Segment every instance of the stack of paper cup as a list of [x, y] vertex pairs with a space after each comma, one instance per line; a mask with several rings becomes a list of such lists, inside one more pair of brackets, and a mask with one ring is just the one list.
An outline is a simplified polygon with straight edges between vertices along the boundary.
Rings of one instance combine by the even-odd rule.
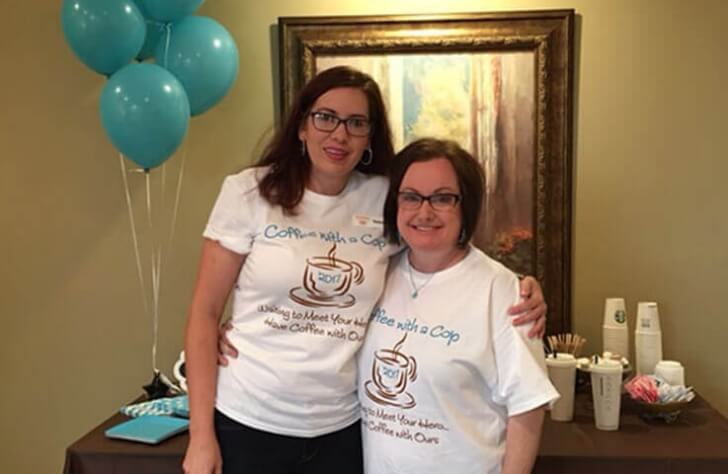
[[623, 298], [607, 298], [605, 302], [603, 321], [603, 351], [629, 358], [629, 346], [628, 327], [625, 308], [625, 303]]
[[622, 377], [622, 366], [620, 362], [606, 359], [601, 359], [599, 363], [590, 365], [592, 390], [595, 418], [595, 425], [597, 429], [610, 431], [619, 429]]
[[636, 366], [637, 373], [646, 375], [653, 374], [657, 363], [662, 359], [662, 338], [657, 303], [653, 302], [638, 302], [637, 317], [635, 332]]
[[564, 353], [557, 353], [556, 357], [550, 356], [546, 358], [546, 363], [550, 380], [561, 396], [552, 406], [550, 410], [550, 416], [553, 421], [569, 421], [573, 420], [574, 398], [576, 368], [577, 362], [575, 358], [572, 354]]

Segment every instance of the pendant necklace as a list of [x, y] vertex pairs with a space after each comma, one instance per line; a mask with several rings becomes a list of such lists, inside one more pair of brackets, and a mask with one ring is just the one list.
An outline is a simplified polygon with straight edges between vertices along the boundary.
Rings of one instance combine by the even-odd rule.
[[436, 272], [431, 273], [427, 279], [421, 284], [419, 286], [415, 284], [412, 268], [412, 266], [408, 259], [407, 261], [408, 265], [409, 277], [412, 288], [411, 297], [415, 300], [418, 296], [420, 291], [431, 281], [434, 276]]

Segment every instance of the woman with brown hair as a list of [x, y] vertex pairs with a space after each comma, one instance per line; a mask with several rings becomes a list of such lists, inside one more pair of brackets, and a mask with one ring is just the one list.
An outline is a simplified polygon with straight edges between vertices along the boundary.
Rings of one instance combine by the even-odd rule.
[[559, 396], [547, 377], [541, 341], [527, 338], [527, 327], [513, 327], [507, 309], [520, 299], [516, 275], [469, 243], [477, 224], [483, 201], [485, 177], [477, 161], [452, 140], [420, 139], [407, 146], [395, 156], [384, 214], [384, 232], [391, 244], [406, 243], [406, 250], [391, 260], [384, 292], [373, 311], [366, 339], [358, 355], [360, 402], [362, 406], [363, 445], [365, 472], [373, 474], [441, 474], [529, 473], [536, 457], [545, 405]]

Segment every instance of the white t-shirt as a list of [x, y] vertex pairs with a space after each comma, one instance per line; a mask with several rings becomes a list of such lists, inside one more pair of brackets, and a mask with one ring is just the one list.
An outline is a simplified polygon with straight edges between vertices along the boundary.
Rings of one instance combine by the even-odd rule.
[[356, 393], [355, 355], [362, 342], [371, 310], [382, 290], [388, 259], [398, 248], [383, 240], [382, 211], [388, 183], [384, 177], [371, 177], [355, 172], [342, 192], [336, 196], [322, 195], [306, 190], [296, 216], [285, 216], [280, 206], [271, 206], [259, 194], [256, 184], [267, 168], [252, 168], [226, 178], [204, 233], [205, 237], [218, 241], [226, 248], [247, 256], [234, 290], [231, 341], [239, 350], [239, 356], [219, 371], [216, 407], [227, 416], [247, 426], [278, 434], [311, 437], [339, 430], [355, 422], [360, 416]]
[[[507, 418], [547, 404], [558, 396], [547, 376], [541, 341], [527, 339], [527, 327], [514, 327], [506, 309], [518, 301], [518, 281], [513, 273], [472, 246], [467, 256], [454, 266], [435, 274], [422, 274], [410, 268], [406, 252], [392, 260], [384, 294], [372, 313], [367, 337], [358, 357], [359, 371], [359, 396], [362, 407], [362, 430], [364, 445], [365, 472], [370, 474], [409, 473], [483, 474], [500, 472], [504, 451]], [[418, 297], [413, 297], [413, 286], [418, 289]]]

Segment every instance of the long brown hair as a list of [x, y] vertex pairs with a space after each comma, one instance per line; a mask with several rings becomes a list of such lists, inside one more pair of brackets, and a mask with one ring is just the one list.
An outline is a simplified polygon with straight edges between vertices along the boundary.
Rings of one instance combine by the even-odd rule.
[[293, 214], [302, 197], [310, 175], [311, 165], [309, 156], [301, 152], [302, 144], [298, 137], [300, 127], [318, 98], [331, 89], [346, 87], [360, 89], [367, 97], [369, 109], [369, 119], [372, 124], [370, 143], [372, 154], [372, 162], [367, 165], [360, 163], [355, 168], [364, 174], [386, 175], [391, 161], [394, 155], [390, 127], [380, 89], [376, 82], [369, 75], [347, 66], [338, 66], [321, 72], [308, 82], [299, 94], [283, 126], [278, 130], [255, 166], [270, 166], [269, 170], [259, 183], [259, 193], [271, 204], [281, 206], [286, 213]]

